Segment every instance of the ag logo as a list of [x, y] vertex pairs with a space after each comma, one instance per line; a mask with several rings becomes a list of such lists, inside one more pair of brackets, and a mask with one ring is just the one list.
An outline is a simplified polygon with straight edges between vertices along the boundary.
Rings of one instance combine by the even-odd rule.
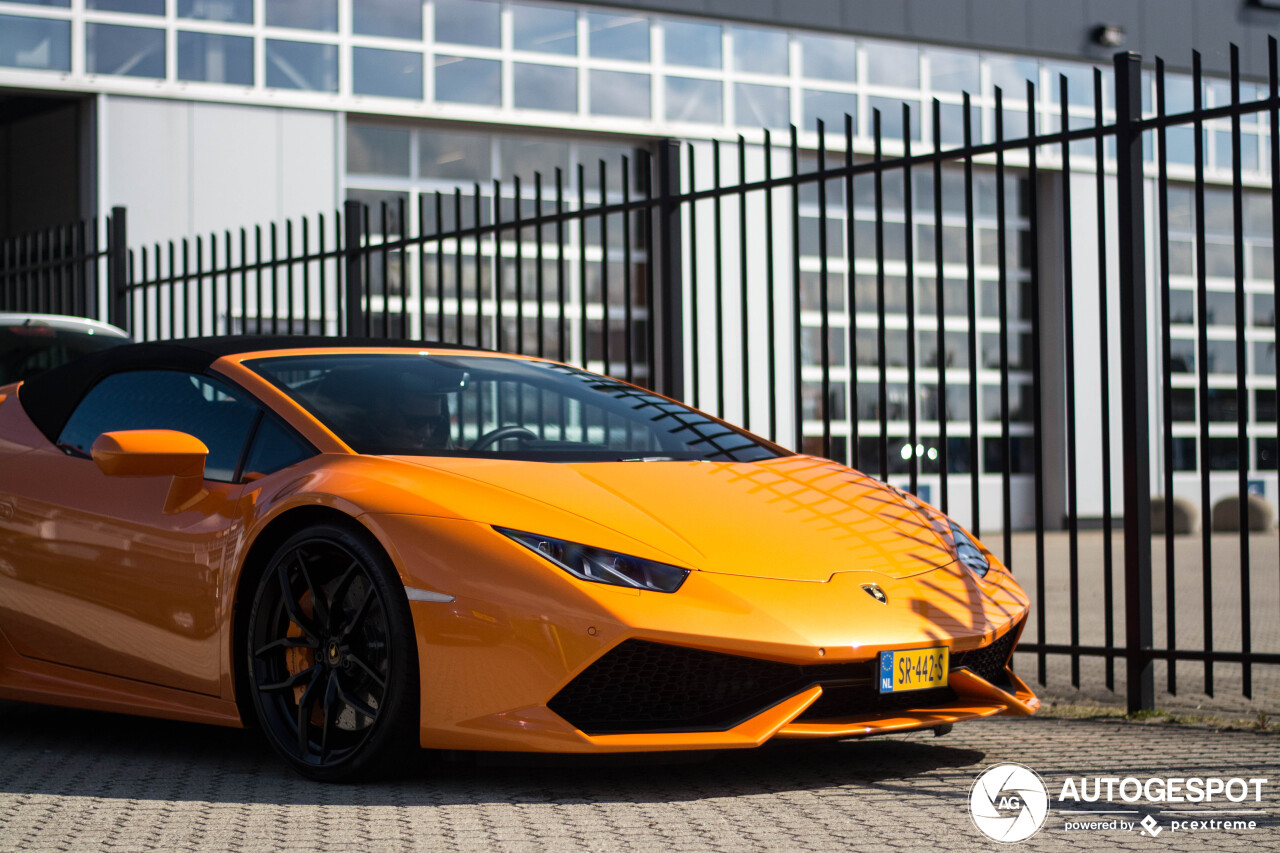
[[1035, 772], [1021, 764], [1005, 763], [990, 767], [979, 776], [972, 787], [970, 798], [970, 813], [975, 826], [984, 834], [997, 842], [1014, 843], [1028, 839], [1041, 829], [1048, 815], [1049, 797], [1043, 782]]

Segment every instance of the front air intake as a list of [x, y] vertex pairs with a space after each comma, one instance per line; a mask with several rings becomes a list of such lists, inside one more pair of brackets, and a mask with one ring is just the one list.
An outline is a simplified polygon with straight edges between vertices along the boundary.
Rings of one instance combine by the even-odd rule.
[[[729, 730], [815, 683], [823, 685], [823, 695], [798, 718], [797, 722], [879, 715], [954, 703], [957, 694], [946, 688], [881, 695], [875, 681], [876, 660], [827, 664], [793, 664], [633, 639], [621, 643], [583, 671], [551, 699], [547, 706], [577, 728], [589, 735]], [[953, 654], [951, 668], [965, 667], [999, 687], [1007, 686], [1004, 670], [1017, 632], [1015, 628], [985, 648]]]

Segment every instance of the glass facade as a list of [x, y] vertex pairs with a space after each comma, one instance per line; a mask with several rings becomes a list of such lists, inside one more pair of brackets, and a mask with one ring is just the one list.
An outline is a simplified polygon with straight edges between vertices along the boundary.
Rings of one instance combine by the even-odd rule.
[[[387, 258], [389, 289], [379, 295], [396, 315], [404, 304], [410, 312], [410, 333], [432, 340], [458, 340], [490, 346], [558, 357], [559, 295], [563, 287], [570, 360], [585, 358], [596, 371], [620, 368], [625, 334], [627, 252], [622, 240], [624, 225], [621, 215], [610, 216], [605, 240], [597, 219], [584, 229], [567, 228], [561, 256], [554, 228], [546, 228], [541, 235], [524, 228], [518, 251], [515, 229], [504, 231], [500, 243], [491, 236], [459, 246], [451, 239]], [[505, 222], [537, 214], [540, 176], [543, 213], [553, 213], [559, 196], [566, 209], [575, 209], [581, 192], [588, 206], [622, 200], [624, 156], [632, 187], [637, 187], [637, 144], [595, 142], [570, 138], [526, 137], [516, 133], [478, 132], [348, 119], [346, 143], [346, 197], [371, 205], [369, 227], [376, 237], [444, 231], [476, 224], [491, 224], [499, 216]], [[478, 297], [486, 306], [485, 317], [503, 316], [501, 332], [492, 321], [478, 330], [467, 306], [459, 329], [453, 324], [458, 305], [473, 306]], [[640, 218], [632, 218], [631, 280], [642, 278], [647, 258], [639, 242]], [[647, 309], [637, 288], [630, 310], [639, 330], [647, 323]], [[604, 318], [609, 318], [610, 362], [605, 364]], [[544, 299], [536, 300], [540, 281]]]
[[[974, 143], [995, 141], [995, 89], [1002, 91], [1004, 138], [1024, 137], [1030, 120], [1043, 133], [1088, 123], [1095, 113], [1093, 66], [1080, 63], [574, 4], [493, 0], [43, 0], [4, 4], [0, 19], [0, 83], [326, 109], [392, 120], [347, 118], [343, 193], [388, 208], [387, 230], [416, 227], [435, 216], [434, 193], [482, 185], [484, 216], [510, 215], [491, 195], [495, 179], [514, 200], [513, 176], [524, 178], [519, 205], [531, 206], [535, 170], [549, 187], [559, 166], [570, 203], [576, 203], [579, 163], [586, 194], [602, 192], [596, 164], [602, 156], [612, 165], [603, 192], [617, 192], [618, 156], [655, 137], [760, 141], [766, 127], [777, 146], [795, 124], [803, 150], [815, 150], [821, 121], [827, 146], [843, 154], [846, 126], [858, 157], [871, 154], [878, 134], [887, 157], [897, 155], [908, 135], [917, 154], [934, 146], [933, 102], [938, 101], [943, 147]], [[993, 174], [980, 162], [975, 170], [976, 288], [971, 295], [962, 267], [967, 239], [959, 172], [944, 172], [942, 234], [934, 235], [931, 176], [917, 172], [913, 197], [886, 186], [883, 265], [875, 253], [874, 204], [858, 181], [848, 222], [842, 184], [829, 187], [825, 236], [815, 191], [803, 197], [799, 233], [804, 415], [809, 450], [824, 413], [841, 422], [833, 455], [865, 462], [882, 413], [895, 439], [890, 456], [895, 472], [920, 453], [925, 471], [938, 464], [937, 418], [978, 419], [977, 436], [958, 424], [946, 440], [951, 470], [991, 472], [999, 461], [999, 318]], [[1234, 457], [1237, 366], [1246, 372], [1250, 448], [1255, 469], [1274, 469], [1276, 341], [1269, 200], [1245, 193], [1244, 317], [1237, 317], [1230, 183], [1233, 160], [1229, 118], [1204, 121], [1203, 164], [1208, 183], [1201, 243], [1191, 190], [1197, 139], [1187, 125], [1168, 128], [1170, 311], [1177, 467], [1197, 471], [1204, 449], [1215, 463]], [[1006, 203], [1011, 215], [1007, 267], [1014, 471], [1029, 457], [1029, 304], [1022, 155], [1011, 153]], [[602, 296], [624, 278], [620, 263], [595, 233], [573, 251], [588, 251], [589, 352], [603, 354]], [[515, 272], [490, 262], [478, 281], [456, 281], [448, 263], [436, 279], [405, 269], [390, 293], [482, 292], [515, 294]], [[1240, 165], [1246, 187], [1267, 181], [1272, 131], [1264, 116], [1243, 116]], [[1197, 99], [1189, 75], [1169, 74], [1164, 97], [1168, 114], [1231, 103], [1232, 91], [1223, 80], [1207, 80]], [[819, 373], [823, 350], [818, 316], [822, 236], [826, 238], [832, 393], [822, 400]], [[914, 330], [922, 437], [906, 446], [908, 319]], [[879, 401], [879, 274], [884, 276], [886, 401]], [[1095, 150], [1092, 141], [1072, 144], [1072, 164], [1091, 171]], [[1040, 166], [1056, 175], [1063, 165], [1059, 149], [1040, 148]], [[1102, 69], [1102, 115], [1114, 119], [1109, 68]], [[966, 344], [971, 297], [979, 343], [972, 360]], [[1144, 112], [1155, 115], [1155, 85], [1144, 77]], [[1245, 327], [1245, 364], [1237, 365], [1236, 321]], [[1209, 372], [1210, 395], [1201, 401], [1197, 381], [1202, 362]], [[1199, 418], [1207, 418], [1213, 447], [1199, 447]], [[1265, 87], [1244, 83], [1242, 100], [1264, 98]], [[940, 362], [948, 366], [947, 388], [928, 377]], [[568, 128], [602, 135], [596, 141], [567, 137]], [[938, 285], [935, 237], [941, 237], [942, 282]], [[972, 374], [980, 385], [972, 403], [965, 385]], [[1207, 279], [1200, 317], [1199, 262]], [[909, 209], [916, 225], [910, 241], [905, 232]], [[913, 294], [917, 316], [908, 318], [907, 293]], [[445, 204], [440, 225], [458, 220]]]

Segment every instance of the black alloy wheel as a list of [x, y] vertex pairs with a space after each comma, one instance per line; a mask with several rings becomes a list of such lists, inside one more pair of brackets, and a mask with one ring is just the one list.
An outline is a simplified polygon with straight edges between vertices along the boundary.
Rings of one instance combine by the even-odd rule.
[[368, 535], [339, 525], [319, 524], [297, 532], [278, 548], [258, 583], [248, 621], [246, 642], [248, 683], [258, 721], [271, 744], [287, 762], [304, 775], [322, 781], [348, 781], [389, 771], [388, 762], [416, 746], [418, 703], [416, 646], [406, 596], [385, 552]]

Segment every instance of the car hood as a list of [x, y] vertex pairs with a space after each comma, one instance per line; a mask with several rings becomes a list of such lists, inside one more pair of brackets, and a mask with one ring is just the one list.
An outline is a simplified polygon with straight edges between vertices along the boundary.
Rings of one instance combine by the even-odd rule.
[[[892, 577], [907, 577], [954, 562], [954, 552], [939, 527], [941, 515], [925, 513], [902, 497], [902, 493], [850, 468], [816, 457], [794, 456], [747, 463], [676, 461], [553, 464], [442, 457], [397, 457], [399, 461], [462, 476], [587, 519], [661, 552], [668, 561], [702, 571], [743, 576], [822, 582], [843, 571], [872, 571]], [[521, 529], [521, 519], [505, 508], [477, 521]], [[555, 529], [530, 530], [548, 536], [563, 535]]]

